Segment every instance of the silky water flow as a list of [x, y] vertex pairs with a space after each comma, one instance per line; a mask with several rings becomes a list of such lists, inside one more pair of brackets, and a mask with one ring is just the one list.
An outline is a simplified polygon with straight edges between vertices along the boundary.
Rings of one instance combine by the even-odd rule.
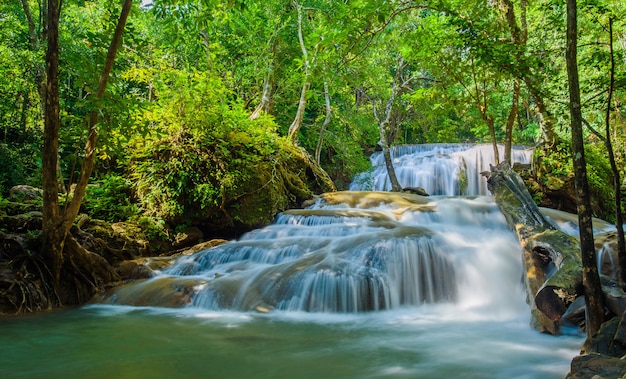
[[[440, 194], [428, 197], [409, 194], [359, 190], [324, 194], [306, 209], [286, 211], [277, 217], [275, 223], [208, 250], [181, 257], [155, 277], [116, 288], [94, 304], [72, 310], [2, 321], [0, 327], [0, 377], [5, 378], [346, 378], [563, 378], [584, 337], [579, 331], [564, 328], [561, 336], [542, 335], [529, 327], [529, 311], [522, 285], [521, 251], [517, 241], [491, 197], [481, 192], [480, 178], [461, 179], [457, 176], [485, 170], [492, 158], [483, 146], [434, 145], [408, 148], [395, 154], [400, 180], [410, 177], [406, 164], [438, 184], [416, 181], [408, 183]], [[384, 182], [375, 178], [377, 168], [356, 178], [355, 182]], [[414, 163], [422, 158], [430, 167], [457, 166], [427, 173]], [[529, 152], [522, 152], [520, 161], [528, 160]], [[447, 161], [437, 166], [435, 160]]]

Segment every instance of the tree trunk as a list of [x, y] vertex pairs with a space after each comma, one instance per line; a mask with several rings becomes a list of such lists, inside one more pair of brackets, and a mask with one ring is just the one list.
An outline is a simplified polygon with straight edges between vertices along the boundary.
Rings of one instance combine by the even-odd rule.
[[57, 177], [56, 173], [58, 156], [58, 140], [60, 124], [60, 112], [58, 78], [59, 51], [58, 34], [59, 12], [59, 0], [48, 0], [48, 22], [48, 45], [46, 57], [46, 69], [47, 75], [45, 95], [44, 130], [44, 143], [42, 155], [43, 221], [42, 226], [43, 254], [49, 266], [55, 287], [59, 285], [61, 268], [63, 263], [63, 247], [65, 236], [61, 229], [62, 219], [58, 203]]
[[515, 78], [513, 88], [513, 95], [511, 107], [509, 113], [505, 127], [504, 162], [512, 166], [512, 133], [513, 127], [517, 118], [519, 107], [520, 80]]
[[397, 178], [391, 155], [389, 146], [385, 145], [383, 148], [383, 153], [386, 167], [390, 181], [391, 187], [391, 192], [401, 192], [402, 188]]
[[309, 59], [302, 32], [302, 7], [298, 4], [296, 4], [298, 15], [298, 37], [304, 60], [304, 82], [301, 91], [300, 99], [298, 105], [297, 111], [293, 121], [288, 130], [288, 138], [297, 144], [298, 140], [298, 133], [302, 125], [307, 102], [307, 96], [310, 85], [310, 77], [311, 69]]
[[326, 129], [330, 123], [332, 119], [332, 112], [330, 100], [330, 96], [328, 86], [328, 82], [324, 80], [324, 92], [325, 102], [326, 116], [322, 125], [319, 132], [318, 140], [315, 153], [315, 159], [318, 165], [320, 164], [321, 150], [323, 144], [324, 136]]
[[75, 188], [72, 199], [66, 210], [66, 218], [72, 222], [78, 214], [82, 200], [94, 166], [98, 131], [97, 127], [98, 121], [98, 115], [108, 82], [118, 48], [121, 43], [121, 39], [132, 4], [132, 0], [124, 0], [122, 10], [111, 41], [101, 74], [95, 96], [97, 109], [91, 111], [89, 118], [89, 131], [87, 140], [84, 151], [84, 157], [80, 176]]
[[390, 122], [395, 98], [402, 87], [401, 78], [401, 73], [405, 65], [404, 59], [400, 56], [398, 59], [398, 67], [395, 75], [391, 93], [385, 108], [385, 118], [381, 119], [378, 113], [375, 101], [372, 101], [374, 115], [378, 123], [379, 129], [379, 145], [381, 146], [391, 186], [391, 191], [398, 192], [402, 190], [402, 188], [397, 178], [391, 155], [387, 137], [388, 127]]
[[[65, 263], [72, 264], [76, 268], [105, 272], [113, 270], [105, 262], [99, 261], [104, 267], [98, 267], [87, 265], [79, 267], [74, 264], [76, 249], [71, 247], [65, 249], [67, 240], [74, 240], [69, 234], [72, 224], [78, 213], [91, 172], [94, 166], [98, 116], [97, 110], [91, 112], [89, 122], [90, 128], [81, 175], [77, 184], [72, 200], [62, 211], [59, 206], [57, 182], [58, 150], [59, 126], [60, 128], [58, 73], [59, 57], [58, 26], [60, 13], [59, 0], [48, 0], [48, 46], [46, 60], [47, 69], [44, 136], [44, 144], [42, 156], [43, 212], [42, 237], [42, 253], [48, 264], [56, 291], [61, 293], [61, 274]], [[97, 101], [102, 100], [123, 30], [132, 4], [132, 0], [124, 0], [124, 5], [106, 59], [95, 96]], [[102, 274], [103, 277], [111, 277], [115, 275]], [[62, 296], [61, 301], [68, 299]]]
[[503, 5], [502, 9], [508, 25], [513, 41], [518, 46], [518, 52], [516, 55], [519, 71], [514, 73], [515, 76], [523, 80], [531, 95], [535, 103], [539, 116], [543, 142], [548, 146], [556, 146], [558, 140], [558, 136], [555, 130], [555, 121], [545, 104], [543, 95], [536, 84], [537, 79], [524, 55], [526, 49], [527, 37], [526, 12], [526, 1], [520, 1], [521, 14], [520, 18], [521, 24], [521, 29], [518, 24], [513, 5], [511, 0], [501, 0]]
[[604, 305], [600, 280], [597, 269], [591, 212], [591, 208], [587, 176], [582, 127], [582, 116], [578, 78], [577, 55], [577, 17], [576, 0], [567, 0], [567, 38], [566, 61], [569, 88], [573, 160], [574, 168], [574, 176], [576, 192], [583, 271], [583, 282], [587, 312], [587, 336], [590, 337], [598, 331], [604, 319]]
[[[478, 77], [476, 71], [476, 64], [473, 58], [472, 61], [472, 75], [475, 92], [475, 101], [483, 120], [487, 126], [490, 134], [494, 156], [494, 161], [495, 165], [499, 164], [499, 156], [498, 145], [496, 135], [494, 118], [488, 112], [488, 106], [486, 84], [483, 75], [483, 85], [478, 84]], [[467, 89], [468, 93], [469, 89]]]
[[274, 59], [270, 58], [264, 77], [263, 90], [262, 89], [261, 101], [249, 117], [250, 120], [255, 120], [263, 113], [269, 114], [271, 109], [271, 91], [272, 87], [273, 65], [273, 60]]
[[494, 162], [496, 165], [500, 163], [499, 159], [500, 159], [497, 139], [496, 135], [495, 128], [494, 118], [486, 113], [486, 109], [485, 111], [484, 118], [489, 130], [491, 139], [492, 141], [492, 146], [494, 154]]
[[605, 117], [605, 130], [606, 136], [605, 143], [607, 150], [613, 176], [613, 180], [615, 200], [615, 204], [616, 226], [618, 242], [618, 251], [620, 274], [620, 279], [622, 283], [626, 283], [626, 244], [623, 225], [624, 219], [621, 207], [622, 200], [621, 197], [621, 183], [620, 172], [617, 166], [611, 140], [610, 124], [611, 106], [615, 80], [615, 66], [613, 46], [613, 20], [609, 17], [609, 49], [611, 65], [610, 68], [610, 79], [607, 100], [607, 105]]

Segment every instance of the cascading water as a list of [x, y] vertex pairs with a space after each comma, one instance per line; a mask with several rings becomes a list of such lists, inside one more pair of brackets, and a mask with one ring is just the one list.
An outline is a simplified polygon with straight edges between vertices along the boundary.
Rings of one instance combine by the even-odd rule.
[[[324, 194], [310, 207], [281, 213], [274, 224], [251, 232], [236, 240], [179, 259], [154, 277], [114, 288], [94, 305], [34, 318], [7, 320], [0, 324], [0, 377], [5, 378], [204, 378], [208, 377], [281, 379], [336, 378], [406, 378], [437, 379], [445, 377], [481, 378], [556, 379], [566, 376], [571, 358], [576, 355], [585, 336], [563, 328], [563, 337], [544, 336], [531, 329], [522, 283], [521, 251], [517, 240], [490, 196], [421, 196], [403, 193], [349, 191]], [[421, 153], [432, 167], [447, 167], [451, 160], [464, 162], [463, 169], [481, 171], [488, 158], [470, 160], [468, 148], [436, 145]], [[432, 193], [446, 193], [443, 188], [480, 188], [472, 185], [449, 184], [446, 177], [459, 170], [458, 166], [413, 176], [430, 179], [438, 183], [407, 182], [403, 186], [420, 186]], [[411, 159], [398, 156], [408, 166]]]
[[[489, 271], [503, 253], [519, 263], [520, 255], [516, 240], [490, 197], [462, 198], [357, 191], [325, 194], [313, 205], [304, 210], [287, 211], [280, 215], [274, 224], [249, 233], [238, 240], [180, 259], [159, 276], [147, 282], [117, 289], [106, 301], [117, 304], [144, 304], [148, 287], [161, 288], [156, 293], [161, 294], [165, 287], [184, 288], [183, 295], [174, 304], [214, 310], [262, 311], [353, 312], [386, 310], [432, 303], [451, 303], [467, 301], [467, 295], [459, 295], [460, 289], [475, 290], [486, 296], [482, 277], [471, 273]], [[418, 185], [434, 192], [457, 193], [464, 181], [463, 193], [481, 194], [484, 189], [479, 172], [487, 167], [494, 154], [491, 146], [451, 145], [399, 146], [394, 152], [399, 178], [410, 186]], [[490, 285], [502, 289], [504, 284], [495, 282], [503, 269], [499, 267], [489, 275]], [[525, 150], [516, 150], [515, 161], [527, 162], [531, 154]], [[492, 255], [488, 266], [484, 266], [479, 256], [490, 250]], [[152, 305], [172, 305], [170, 297], [164, 296], [164, 302]], [[379, 155], [371, 159], [378, 166]]]
[[[118, 288], [106, 301], [117, 304], [137, 304], [137, 298], [144, 302], [147, 284], [153, 282], [156, 287], [184, 288], [185, 299], [176, 304], [214, 310], [262, 311], [353, 312], [387, 310], [433, 303], [464, 303], [482, 297], [487, 300], [496, 293], [489, 286], [516, 293], [518, 283], [509, 281], [510, 276], [521, 276], [519, 246], [490, 197], [462, 198], [435, 197], [377, 192], [339, 192], [322, 195], [314, 205], [304, 210], [288, 211], [279, 216], [274, 224], [247, 234], [239, 240], [181, 258], [159, 276], [144, 283]], [[492, 255], [485, 261], [485, 251]]]
[[[412, 187], [422, 187], [429, 195], [445, 195], [449, 196], [470, 195], [489, 195], [486, 186], [485, 180], [481, 178], [480, 172], [491, 170], [489, 166], [495, 162], [493, 147], [489, 145], [455, 144], [427, 144], [425, 145], [399, 145], [391, 148], [391, 155], [398, 180], [403, 188]], [[377, 152], [371, 156], [372, 171], [358, 174], [348, 188], [354, 191], [387, 191], [391, 189], [382, 152]], [[530, 164], [533, 150], [517, 148], [512, 150], [512, 161], [524, 164]], [[499, 161], [503, 159], [504, 146], [499, 146]]]

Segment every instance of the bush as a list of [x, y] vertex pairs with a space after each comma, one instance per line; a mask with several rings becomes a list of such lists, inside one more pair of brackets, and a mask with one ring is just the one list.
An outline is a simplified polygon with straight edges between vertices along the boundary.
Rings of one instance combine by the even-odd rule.
[[[298, 177], [289, 176], [284, 166], [293, 153], [291, 144], [277, 135], [275, 122], [269, 116], [249, 121], [248, 113], [240, 103], [228, 100], [229, 96], [220, 80], [203, 76], [176, 77], [171, 87], [161, 94], [161, 107], [152, 114], [159, 134], [138, 143], [130, 163], [131, 176], [136, 185], [137, 195], [146, 216], [180, 223], [185, 218], [210, 218], [231, 223], [235, 221], [252, 224], [269, 222], [277, 210], [282, 210], [299, 196], [305, 196], [309, 191]], [[248, 195], [256, 200], [244, 199]]]
[[[593, 215], [609, 221], [614, 221], [614, 214], [615, 210], [614, 203], [613, 178], [605, 147], [602, 143], [592, 143], [588, 141], [585, 145], [585, 158], [587, 165], [587, 175], [591, 199]], [[551, 151], [540, 149], [535, 149], [536, 172], [537, 180], [545, 189], [563, 194], [570, 193], [575, 196], [574, 188], [562, 188], [566, 186], [573, 186], [573, 179], [574, 175], [571, 149], [568, 142], [562, 141]], [[541, 194], [534, 194], [539, 198]], [[575, 203], [575, 197], [571, 200]]]
[[40, 153], [35, 145], [25, 144], [10, 144], [0, 143], [0, 193], [7, 194], [11, 187], [22, 184], [27, 184], [37, 186], [40, 184]]
[[82, 206], [89, 215], [95, 218], [113, 222], [127, 220], [139, 214], [139, 206], [133, 202], [134, 195], [131, 180], [115, 174], [109, 174], [102, 179], [96, 181], [94, 185], [89, 186], [86, 191], [86, 195], [83, 201]]

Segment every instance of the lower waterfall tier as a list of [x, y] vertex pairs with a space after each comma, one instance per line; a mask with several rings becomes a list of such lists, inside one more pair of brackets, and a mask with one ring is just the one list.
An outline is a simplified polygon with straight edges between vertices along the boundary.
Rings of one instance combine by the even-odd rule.
[[519, 247], [494, 203], [487, 197], [449, 198], [378, 192], [338, 192], [321, 195], [318, 201], [307, 209], [282, 213], [273, 224], [249, 233], [241, 238], [192, 255], [179, 257], [173, 265], [164, 269], [156, 277], [115, 288], [102, 299], [104, 303], [174, 307], [189, 306], [214, 310], [223, 309], [266, 312], [273, 310], [342, 313], [396, 309], [401, 307], [435, 303], [492, 302], [501, 286], [496, 280], [510, 280], [510, 273], [519, 271]]

